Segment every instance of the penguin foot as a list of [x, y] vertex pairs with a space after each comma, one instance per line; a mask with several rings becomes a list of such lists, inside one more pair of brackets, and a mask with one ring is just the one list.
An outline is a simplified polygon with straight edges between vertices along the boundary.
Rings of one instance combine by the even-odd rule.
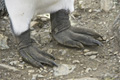
[[67, 29], [55, 34], [53, 31], [53, 36], [55, 40], [59, 43], [67, 46], [80, 48], [84, 48], [84, 45], [92, 46], [96, 46], [97, 45], [98, 46], [103, 44], [97, 39], [100, 38], [102, 39], [102, 36], [95, 32], [91, 30], [82, 28], [75, 27], [71, 27]]
[[39, 50], [39, 48], [38, 48], [36, 43], [35, 42], [35, 41], [30, 38], [30, 30], [27, 31], [23, 33], [19, 36], [17, 36], [18, 43], [19, 53], [22, 57], [24, 61], [26, 61], [34, 66], [40, 68], [38, 67], [42, 67], [43, 69], [43, 64], [45, 64], [54, 67], [52, 66], [57, 66], [57, 64], [52, 60], [55, 60], [55, 58], [51, 55]]
[[[53, 61], [51, 61], [56, 59], [51, 55], [42, 51], [39, 50], [36, 46], [32, 45], [31, 46], [27, 46], [23, 48], [20, 49], [19, 52], [23, 59], [25, 61], [33, 65], [34, 66], [40, 68], [38, 67], [42, 67], [43, 69], [43, 64], [50, 65], [48, 66], [54, 67], [52, 66], [57, 66], [57, 64]], [[53, 60], [50, 60], [51, 59]]]

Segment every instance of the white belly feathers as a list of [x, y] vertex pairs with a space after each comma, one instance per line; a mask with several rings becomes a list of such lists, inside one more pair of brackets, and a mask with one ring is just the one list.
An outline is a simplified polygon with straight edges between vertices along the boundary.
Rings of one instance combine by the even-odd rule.
[[23, 32], [29, 29], [29, 25], [31, 20], [33, 17], [34, 16], [38, 14], [49, 13], [55, 12], [61, 9], [71, 10], [70, 11], [72, 12], [74, 9], [74, 0], [5, 0], [5, 3], [10, 17], [13, 27], [12, 27], [14, 32], [16, 35], [20, 35]]

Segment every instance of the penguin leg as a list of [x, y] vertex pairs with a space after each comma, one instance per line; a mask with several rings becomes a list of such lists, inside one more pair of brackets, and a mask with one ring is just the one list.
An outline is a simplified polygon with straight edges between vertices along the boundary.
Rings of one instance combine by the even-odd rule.
[[34, 0], [5, 0], [6, 5], [10, 18], [12, 27], [11, 25], [11, 27], [13, 31], [13, 33], [14, 33], [17, 40], [18, 46], [18, 51], [21, 56], [22, 56], [23, 60], [24, 60], [36, 67], [43, 67], [43, 64], [46, 64], [52, 66], [57, 66], [55, 62], [52, 60], [56, 59], [51, 55], [42, 51], [39, 50], [39, 48], [35, 42], [31, 37], [30, 39], [30, 32], [29, 25], [32, 18], [34, 14], [34, 10], [35, 10], [34, 6], [31, 5], [31, 3], [34, 3]]
[[56, 12], [50, 14], [51, 21], [52, 31], [52, 35], [55, 40], [61, 44], [72, 47], [83, 48], [85, 44], [86, 45], [92, 46], [96, 45], [94, 46], [98, 45], [102, 45], [102, 43], [98, 40], [96, 39], [102, 36], [99, 35], [99, 34], [91, 30], [82, 28], [74, 27], [71, 26], [69, 19], [69, 12], [70, 14], [69, 10], [65, 10], [63, 9], [61, 10], [60, 10]]
[[56, 59], [51, 55], [42, 51], [39, 50], [39, 48], [35, 42], [31, 37], [30, 39], [30, 30], [28, 30], [24, 32], [20, 35], [18, 36], [16, 36], [18, 44], [18, 46], [19, 50], [18, 50], [23, 59], [24, 60], [36, 67], [39, 67], [37, 68], [42, 67], [43, 69], [43, 65], [41, 64], [46, 64], [53, 67], [53, 66], [57, 66], [57, 64], [53, 61], [51, 61]]

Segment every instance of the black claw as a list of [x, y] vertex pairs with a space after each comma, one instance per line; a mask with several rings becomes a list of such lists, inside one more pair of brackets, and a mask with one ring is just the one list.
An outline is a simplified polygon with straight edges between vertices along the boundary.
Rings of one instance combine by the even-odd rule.
[[38, 62], [36, 63], [40, 66], [37, 68], [42, 67], [40, 68], [44, 69], [43, 65], [40, 63]]
[[53, 61], [53, 66], [58, 67], [58, 65], [54, 62]]
[[[40, 53], [35, 50], [37, 49], [33, 50], [31, 50], [35, 48], [30, 49], [32, 48], [29, 49], [27, 48], [23, 50], [20, 50], [20, 55], [22, 56], [23, 60], [29, 63], [35, 67], [39, 68], [40, 67], [44, 69], [43, 65], [41, 64], [46, 64], [53, 67], [54, 66], [58, 67], [56, 66], [58, 65], [54, 62], [46, 58], [47, 57], [43, 55], [44, 56], [40, 55]], [[48, 53], [44, 54], [46, 55]], [[33, 55], [33, 53], [34, 53], [34, 54]], [[36, 55], [36, 53], [37, 53], [37, 54]], [[42, 52], [42, 54], [43, 54], [43, 53]]]
[[55, 60], [55, 57], [50, 54], [46, 53], [42, 51], [41, 50], [41, 54], [44, 56], [52, 59]]
[[99, 46], [103, 45], [100, 41], [96, 40], [95, 43], [96, 44]]
[[22, 55], [23, 60], [27, 62], [36, 67], [39, 67], [41, 65], [39, 64], [33, 59], [31, 58], [33, 57], [28, 56], [28, 55], [25, 51], [21, 50], [20, 53], [21, 57]]
[[24, 60], [36, 67], [39, 67], [37, 68], [42, 67], [43, 69], [43, 65], [41, 64], [46, 64], [52, 66], [56, 66], [56, 63], [52, 62], [54, 61], [49, 60], [49, 58], [54, 59], [56, 59], [51, 55], [46, 53], [39, 50], [37, 46], [36, 48], [36, 45], [32, 43], [36, 43], [30, 38], [30, 30], [27, 30], [27, 31], [23, 33], [19, 36], [16, 36], [18, 41], [18, 44], [19, 52], [23, 59]]

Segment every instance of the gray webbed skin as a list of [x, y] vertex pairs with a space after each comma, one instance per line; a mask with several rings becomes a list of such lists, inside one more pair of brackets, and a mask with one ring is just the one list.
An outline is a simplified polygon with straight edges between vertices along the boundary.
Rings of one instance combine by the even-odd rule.
[[86, 45], [91, 45], [89, 46], [95, 45], [99, 45], [103, 44], [101, 42], [96, 39], [102, 36], [92, 31], [87, 29], [83, 29], [74, 27], [71, 26], [69, 19], [69, 15], [74, 9], [74, 0], [36, 0], [5, 0], [5, 3], [10, 17], [12, 26], [11, 27], [17, 39], [18, 45], [19, 50], [18, 50], [23, 59], [31, 64], [36, 67], [43, 67], [43, 64], [46, 64], [50, 66], [57, 66], [57, 64], [52, 60], [56, 59], [51, 55], [42, 51], [40, 51], [33, 39], [30, 38], [30, 31], [29, 26], [30, 22], [33, 17], [34, 16], [39, 13], [50, 13], [50, 18], [52, 29], [52, 35], [55, 40], [59, 43], [64, 45], [72, 47], [83, 48], [85, 44]]

